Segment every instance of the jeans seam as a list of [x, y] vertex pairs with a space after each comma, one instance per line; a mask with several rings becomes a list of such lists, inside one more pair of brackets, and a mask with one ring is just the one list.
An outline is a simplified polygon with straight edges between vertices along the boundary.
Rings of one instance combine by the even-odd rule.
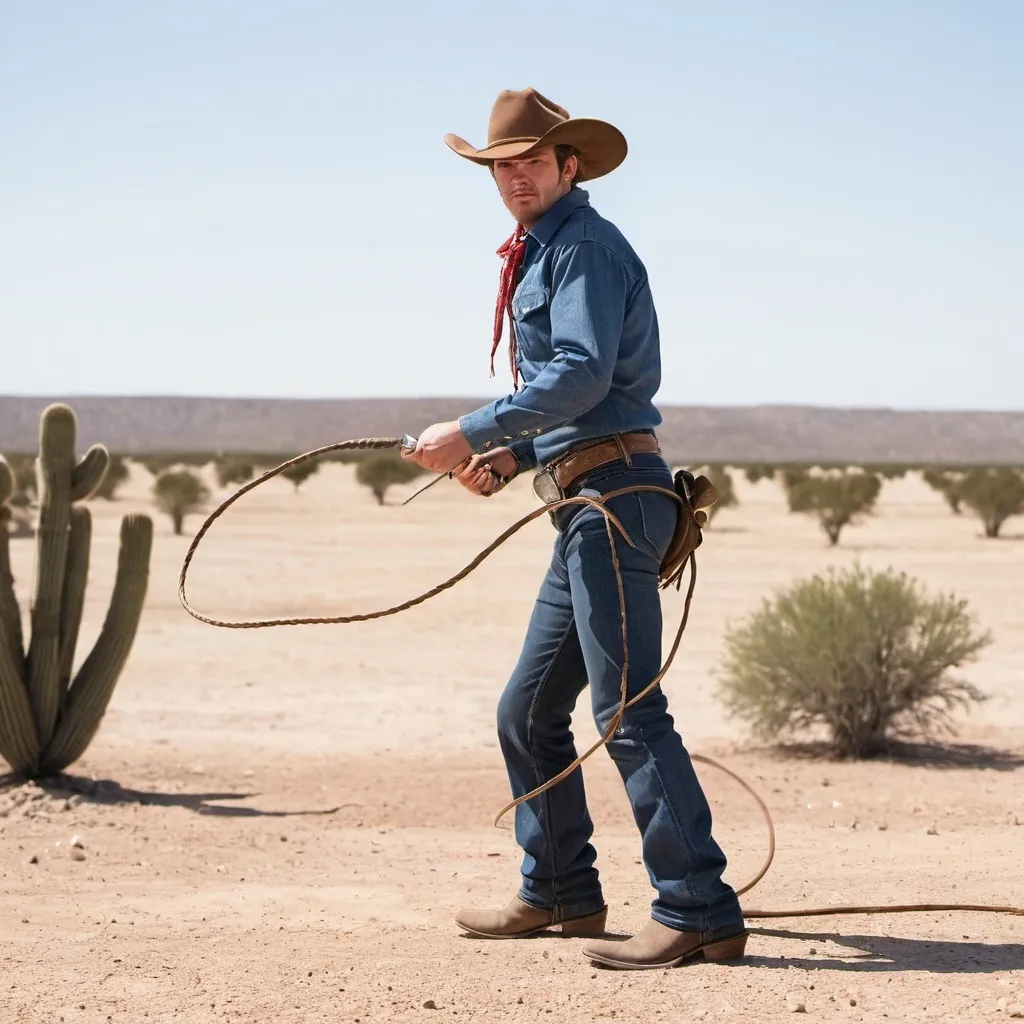
[[[550, 679], [553, 668], [575, 626], [575, 620], [571, 619], [537, 684], [527, 715], [527, 735], [536, 784], [540, 786], [546, 781], [542, 776], [534, 743], [535, 706], [539, 698]], [[554, 904], [558, 902], [559, 880], [557, 871], [558, 859], [558, 847], [551, 826], [550, 788], [539, 796], [544, 802], [544, 814], [543, 827], [546, 840], [552, 856], [552, 896]]]

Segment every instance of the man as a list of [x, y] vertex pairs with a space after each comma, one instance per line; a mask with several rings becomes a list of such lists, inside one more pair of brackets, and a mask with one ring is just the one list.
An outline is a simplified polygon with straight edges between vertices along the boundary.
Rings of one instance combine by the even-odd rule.
[[[498, 252], [504, 257], [491, 355], [492, 361], [508, 313], [514, 393], [455, 421], [429, 426], [406, 457], [432, 472], [452, 472], [475, 494], [491, 495], [519, 471], [540, 468], [534, 487], [545, 501], [581, 494], [595, 496], [633, 485], [674, 486], [653, 431], [662, 419], [651, 401], [660, 383], [659, 330], [645, 268], [619, 231], [593, 209], [579, 183], [611, 172], [626, 158], [626, 140], [613, 125], [593, 119], [576, 118], [532, 89], [502, 92], [491, 111], [487, 146], [479, 150], [452, 134], [444, 140], [455, 153], [490, 169], [504, 204], [517, 223], [515, 234]], [[553, 558], [535, 605], [522, 652], [498, 705], [498, 732], [512, 791], [522, 797], [571, 764], [576, 756], [569, 720], [578, 696], [589, 681], [594, 719], [603, 734], [618, 708], [624, 655], [619, 595], [605, 519], [598, 509], [578, 503], [553, 512], [556, 534]], [[641, 837], [645, 864], [656, 895], [646, 927], [626, 942], [592, 941], [584, 955], [608, 966], [636, 969], [670, 966], [695, 956], [724, 960], [743, 955], [746, 933], [736, 894], [722, 879], [726, 859], [712, 836], [710, 810], [659, 686], [627, 712], [607, 747], [623, 778]], [[515, 835], [524, 852], [521, 889], [509, 905], [498, 911], [463, 910], [455, 920], [468, 933], [485, 938], [521, 938], [560, 924], [563, 935], [596, 937], [604, 933], [607, 913], [599, 880], [582, 772], [578, 772], [516, 808]], [[634, 543], [615, 539], [627, 611], [628, 695], [646, 687], [660, 669], [662, 625], [657, 575], [680, 513], [671, 496], [633, 491], [608, 501]]]

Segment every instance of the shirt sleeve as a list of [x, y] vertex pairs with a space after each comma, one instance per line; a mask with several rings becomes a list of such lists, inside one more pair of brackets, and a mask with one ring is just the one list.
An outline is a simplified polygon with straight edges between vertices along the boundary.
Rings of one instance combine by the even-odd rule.
[[597, 241], [585, 240], [564, 249], [553, 261], [549, 308], [553, 357], [534, 379], [517, 392], [459, 418], [460, 428], [474, 451], [509, 444], [511, 439], [531, 437], [564, 424], [594, 408], [608, 394], [618, 353], [626, 307], [627, 279], [623, 263], [607, 248]]

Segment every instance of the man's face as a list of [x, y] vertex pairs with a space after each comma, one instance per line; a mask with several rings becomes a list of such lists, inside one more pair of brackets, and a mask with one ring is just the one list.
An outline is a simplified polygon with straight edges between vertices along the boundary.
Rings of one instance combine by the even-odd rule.
[[576, 172], [576, 157], [570, 156], [562, 170], [559, 170], [554, 147], [548, 147], [522, 159], [496, 160], [493, 164], [494, 177], [504, 204], [514, 218], [528, 230], [537, 222], [550, 207], [569, 191], [572, 179]]

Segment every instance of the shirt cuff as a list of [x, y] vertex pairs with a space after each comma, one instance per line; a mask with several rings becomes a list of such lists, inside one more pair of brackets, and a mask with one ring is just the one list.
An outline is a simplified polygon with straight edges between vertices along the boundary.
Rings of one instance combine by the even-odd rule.
[[476, 454], [506, 445], [514, 438], [504, 436], [494, 415], [496, 402], [460, 417], [459, 422], [460, 430]]
[[537, 459], [535, 451], [533, 437], [529, 438], [522, 438], [509, 442], [508, 446], [515, 456], [518, 463], [516, 474], [537, 467]]

